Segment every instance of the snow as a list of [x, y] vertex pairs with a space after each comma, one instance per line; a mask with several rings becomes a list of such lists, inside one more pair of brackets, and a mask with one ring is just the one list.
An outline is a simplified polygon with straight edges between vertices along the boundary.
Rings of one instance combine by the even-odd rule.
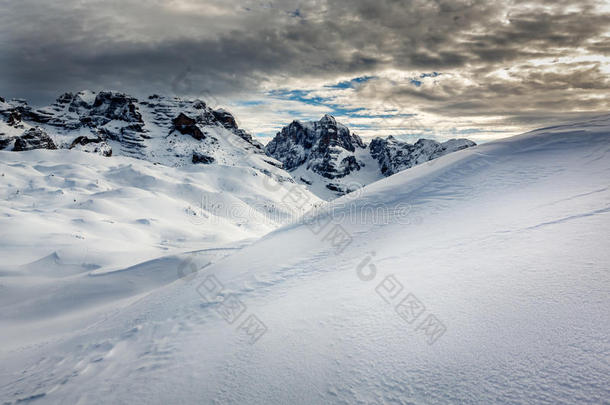
[[[0, 268], [1, 303], [13, 305], [3, 311], [2, 320], [47, 319], [52, 314], [58, 316], [67, 311], [83, 310], [98, 302], [101, 308], [117, 298], [136, 296], [146, 286], [145, 290], [177, 280], [176, 272], [168, 273], [156, 268], [151, 272], [129, 270], [130, 277], [137, 276], [133, 286], [124, 286], [124, 276], [116, 276], [116, 282], [91, 276], [138, 266], [140, 262], [167, 255], [179, 255], [187, 251], [216, 248], [259, 237], [300, 213], [301, 209], [290, 205], [274, 187], [280, 188], [276, 182], [251, 168], [215, 165], [173, 168], [125, 157], [106, 158], [82, 152], [63, 150], [53, 151], [37, 150], [21, 153], [0, 151], [0, 254], [2, 261]], [[3, 328], [6, 335], [22, 336], [19, 342], [26, 340], [18, 325]], [[312, 199], [306, 209], [318, 200], [303, 190]]]
[[[343, 177], [330, 180], [310, 170], [305, 164], [289, 172], [298, 183], [306, 185], [311, 192], [320, 198], [327, 201], [333, 200], [337, 197], [337, 193], [327, 188], [326, 185], [330, 183], [352, 190], [358, 190], [368, 184], [375, 182], [383, 177], [380, 171], [378, 163], [372, 158], [368, 149], [357, 148], [353, 154], [359, 162], [365, 163], [359, 171], [354, 171]], [[334, 160], [340, 162], [340, 158]], [[305, 182], [301, 179], [308, 180]]]
[[[307, 222], [265, 224], [255, 215], [239, 227], [232, 215], [223, 216], [223, 223], [198, 234], [179, 213], [190, 196], [203, 192], [213, 194], [220, 181], [236, 186], [230, 197], [251, 204], [266, 195], [270, 202], [294, 201], [294, 190], [288, 185], [264, 193], [245, 182], [247, 169], [222, 167], [201, 171], [165, 167], [127, 158], [107, 159], [73, 151], [0, 152], [2, 179], [1, 255], [13, 262], [0, 268], [0, 330], [0, 396], [5, 402], [34, 401], [41, 403], [427, 403], [604, 403], [610, 396], [609, 381], [610, 231], [610, 115], [571, 125], [549, 128], [455, 152], [376, 182], [316, 210]], [[254, 344], [239, 325], [254, 314], [268, 329]], [[245, 312], [232, 324], [218, 313], [229, 299], [239, 299]], [[61, 249], [83, 251], [89, 240], [98, 253], [90, 260], [77, 260]], [[212, 300], [200, 293], [211, 279], [222, 283], [222, 290]], [[331, 231], [345, 231], [350, 244], [337, 246]], [[424, 307], [419, 316], [399, 304], [404, 299]], [[175, 276], [192, 265], [202, 270], [180, 280]], [[435, 334], [424, 320], [439, 320]], [[380, 210], [388, 221], [370, 214]]]

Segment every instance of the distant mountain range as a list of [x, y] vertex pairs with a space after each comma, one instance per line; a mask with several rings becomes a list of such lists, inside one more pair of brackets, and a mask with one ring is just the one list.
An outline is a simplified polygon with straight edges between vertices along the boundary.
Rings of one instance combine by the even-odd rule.
[[182, 166], [190, 164], [210, 164], [234, 166], [249, 165], [278, 181], [298, 182], [320, 197], [329, 200], [387, 176], [455, 151], [476, 145], [467, 139], [455, 139], [442, 143], [422, 138], [412, 145], [392, 137], [374, 139], [368, 144], [329, 114], [316, 122], [294, 121], [282, 129], [266, 147], [238, 126], [233, 115], [222, 109], [213, 109], [202, 100], [153, 95], [141, 101], [124, 93], [112, 91], [82, 91], [77, 93], [64, 93], [51, 106], [35, 109], [22, 99], [5, 100], [0, 97], [0, 149], [19, 151], [35, 149], [73, 149], [107, 156], [127, 156], [169, 166]]

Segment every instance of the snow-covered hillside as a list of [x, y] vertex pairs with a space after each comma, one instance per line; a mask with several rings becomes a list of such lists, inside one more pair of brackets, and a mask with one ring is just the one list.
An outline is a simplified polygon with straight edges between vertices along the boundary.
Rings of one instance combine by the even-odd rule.
[[[65, 266], [32, 264], [1, 269], [0, 326], [0, 398], [7, 403], [247, 403], [256, 404], [361, 403], [365, 404], [526, 403], [604, 403], [609, 398], [610, 350], [610, 248], [610, 115], [584, 122], [545, 129], [455, 152], [381, 180], [308, 214], [302, 222], [285, 225], [252, 244], [220, 253], [205, 249], [191, 255], [163, 257], [115, 272], [63, 273]], [[12, 243], [22, 251], [39, 250], [42, 243], [30, 229], [42, 216], [24, 200], [16, 210], [3, 206], [2, 244]], [[0, 155], [12, 178], [46, 178], [45, 151]], [[277, 188], [278, 200], [303, 201], [293, 187]], [[30, 237], [12, 241], [19, 233], [18, 223], [6, 228], [9, 215], [18, 215]], [[55, 291], [40, 295], [36, 285], [55, 281]], [[166, 282], [196, 265], [202, 270], [174, 282]], [[111, 207], [99, 207], [97, 212], [107, 215]], [[45, 188], [34, 181], [30, 192]], [[157, 231], [172, 229], [163, 221]], [[138, 214], [132, 219], [149, 218], [150, 214]], [[50, 209], [43, 216], [61, 215]], [[114, 248], [101, 243], [99, 250]]]
[[[40, 330], [41, 325], [58, 325], [64, 316], [72, 322], [90, 317], [90, 311], [118, 304], [118, 300], [131, 299], [180, 277], [178, 271], [166, 272], [168, 263], [175, 268], [180, 259], [167, 257], [155, 271], [123, 270], [147, 260], [209, 248], [209, 256], [218, 257], [293, 220], [306, 210], [321, 202], [304, 187], [290, 182], [279, 182], [252, 167], [214, 165], [189, 165], [173, 168], [137, 159], [117, 156], [110, 158], [74, 150], [34, 150], [23, 152], [0, 152], [0, 301], [4, 307], [1, 323], [7, 320], [31, 319], [34, 329], [49, 338], [53, 333], [48, 329]], [[3, 328], [3, 336], [24, 336], [19, 323]], [[304, 197], [297, 204], [284, 197], [283, 187], [293, 189]], [[185, 267], [182, 272], [189, 275], [191, 267]]]

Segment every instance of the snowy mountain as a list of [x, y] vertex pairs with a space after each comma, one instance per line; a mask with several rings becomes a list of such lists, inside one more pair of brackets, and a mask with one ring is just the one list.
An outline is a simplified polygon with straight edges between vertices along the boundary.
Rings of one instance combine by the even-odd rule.
[[376, 138], [372, 140], [369, 146], [371, 156], [378, 162], [381, 173], [385, 176], [389, 176], [419, 164], [427, 162], [449, 153], [464, 149], [470, 147], [476, 146], [475, 142], [465, 139], [452, 139], [442, 143], [427, 139], [419, 139], [416, 143], [412, 145], [389, 136], [387, 139], [380, 138]]
[[[225, 110], [209, 108], [203, 100], [187, 100], [153, 95], [143, 102], [121, 92], [83, 92], [62, 94], [51, 106], [35, 110], [22, 100], [0, 101], [0, 151], [2, 230], [13, 235], [0, 245], [4, 264], [21, 264], [39, 260], [54, 267], [75, 267], [75, 271], [87, 270], [91, 259], [100, 269], [111, 269], [132, 264], [164, 254], [182, 252], [207, 246], [215, 247], [250, 238], [257, 238], [321, 202], [303, 186], [298, 186], [278, 162], [264, 154], [263, 146], [238, 127], [233, 116]], [[282, 187], [294, 188], [303, 199], [296, 202], [283, 197]], [[39, 242], [36, 246], [22, 249], [32, 237]], [[106, 255], [107, 248], [113, 251], [112, 257], [93, 258]]]
[[423, 139], [411, 145], [391, 137], [386, 139], [376, 138], [368, 145], [333, 117], [326, 114], [319, 122], [293, 122], [287, 126], [265, 147], [244, 130], [239, 128], [233, 115], [225, 110], [211, 108], [202, 100], [153, 95], [142, 101], [123, 93], [111, 91], [94, 92], [83, 91], [61, 95], [51, 106], [35, 109], [22, 100], [0, 100], [0, 150], [67, 149], [84, 151], [105, 156], [126, 156], [174, 167], [195, 164], [211, 164], [252, 167], [280, 181], [292, 182], [292, 177], [320, 198], [331, 200], [382, 178], [451, 152], [476, 145], [467, 139], [453, 139], [444, 143]]
[[306, 122], [294, 121], [279, 132], [274, 139], [269, 142], [265, 148], [266, 154], [284, 163], [285, 169], [291, 172], [297, 181], [308, 186], [319, 197], [329, 200], [353, 191], [382, 178], [455, 151], [474, 146], [475, 143], [466, 139], [453, 139], [443, 143], [425, 139], [421, 139], [412, 145], [390, 136], [386, 139], [375, 137], [368, 146], [356, 135], [330, 115], [326, 115], [317, 122]]
[[[3, 176], [0, 243], [11, 262], [0, 265], [0, 365], [0, 396], [4, 403], [213, 403], [217, 404], [354, 403], [476, 404], [481, 403], [604, 403], [608, 397], [610, 262], [610, 116], [535, 131], [456, 152], [397, 173], [310, 212], [303, 219], [281, 226], [258, 240], [237, 242], [225, 248], [205, 246], [190, 254], [164, 256], [123, 267], [104, 267], [120, 244], [127, 243], [120, 256], [138, 255], [140, 247], [159, 233], [173, 242], [181, 231], [165, 201], [198, 184], [213, 183], [212, 177], [199, 180], [191, 168], [166, 168], [123, 156], [121, 162], [73, 151], [0, 152]], [[68, 244], [77, 248], [88, 232], [110, 235], [94, 245], [101, 253], [71, 266], [63, 254], [45, 248], [53, 233], [65, 229], [76, 236]], [[301, 201], [293, 186], [274, 182], [275, 200]], [[75, 193], [105, 195], [82, 209], [68, 205]], [[142, 233], [125, 233], [128, 217], [141, 221]], [[89, 176], [108, 165], [96, 192]], [[234, 172], [234, 187], [245, 172]], [[169, 180], [182, 176], [189, 185]], [[135, 217], [126, 207], [142, 209]], [[50, 201], [49, 206], [37, 206], [36, 201]], [[19, 257], [30, 257], [31, 262], [19, 263]], [[114, 229], [105, 219], [120, 222]]]
[[76, 149], [108, 156], [128, 156], [170, 166], [181, 166], [193, 163], [214, 163], [235, 166], [244, 165], [244, 156], [257, 155], [252, 161], [255, 167], [262, 170], [271, 170], [272, 166], [281, 166], [278, 162], [264, 156], [264, 147], [245, 131], [239, 128], [233, 116], [223, 109], [214, 110], [198, 99], [193, 100], [153, 95], [142, 101], [123, 93], [110, 91], [95, 92], [82, 91], [75, 94], [66, 92], [50, 106], [38, 109], [31, 108], [24, 100], [0, 100], [0, 137], [0, 149], [10, 150], [51, 149]]
[[[319, 122], [310, 122], [302, 123], [296, 120], [283, 129], [268, 144], [265, 149], [268, 155], [276, 157], [284, 163], [284, 167], [288, 170], [292, 170], [306, 163], [308, 169], [329, 179], [343, 177], [361, 168], [359, 162], [355, 159], [354, 154], [356, 148], [364, 149], [365, 145], [357, 135], [350, 133], [349, 129], [335, 120], [331, 115], [324, 115]], [[352, 154], [343, 153], [347, 151]]]

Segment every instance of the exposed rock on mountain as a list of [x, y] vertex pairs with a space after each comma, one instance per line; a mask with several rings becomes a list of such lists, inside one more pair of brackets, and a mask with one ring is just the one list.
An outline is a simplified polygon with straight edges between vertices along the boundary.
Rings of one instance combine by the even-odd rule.
[[16, 110], [9, 112], [8, 117], [7, 124], [15, 127], [21, 124], [21, 113]]
[[177, 117], [172, 120], [174, 130], [175, 130], [183, 134], [189, 135], [198, 140], [202, 140], [206, 137], [202, 132], [197, 126], [197, 121], [187, 116], [183, 113], [180, 113]]
[[287, 170], [292, 170], [303, 165], [309, 170], [328, 179], [343, 177], [360, 168], [364, 165], [352, 155], [348, 155], [344, 152], [355, 152], [357, 148], [364, 149], [365, 145], [357, 135], [351, 133], [347, 127], [338, 123], [332, 116], [326, 115], [319, 121], [305, 123], [294, 121], [277, 134], [275, 138], [266, 146], [266, 153], [282, 162]]
[[238, 136], [254, 147], [257, 150], [256, 153], [264, 153], [265, 148], [263, 144], [253, 138], [251, 134], [242, 129], [235, 129], [233, 132]]
[[336, 122], [334, 117], [325, 115], [319, 122], [306, 122], [294, 121], [279, 132], [274, 139], [266, 145], [266, 154], [282, 162], [285, 168], [290, 171], [298, 182], [306, 185], [321, 198], [330, 199], [353, 191], [367, 184], [419, 164], [460, 149], [475, 146], [474, 142], [464, 139], [456, 139], [441, 143], [431, 140], [421, 139], [412, 145], [390, 136], [386, 139], [376, 138], [368, 146], [356, 135], [350, 132], [346, 126]]
[[237, 129], [237, 124], [235, 119], [233, 115], [223, 109], [219, 109], [215, 111], [213, 111], [213, 114], [216, 120], [222, 124], [225, 128], [230, 129]]
[[79, 136], [70, 144], [69, 149], [75, 149], [87, 152], [99, 154], [108, 157], [112, 156], [112, 148], [100, 137], [92, 139], [85, 136]]
[[136, 122], [141, 123], [143, 122], [142, 117], [136, 105], [138, 100], [123, 93], [104, 91], [99, 93], [96, 97], [89, 115], [92, 117], [100, 117], [102, 121], [107, 119], [112, 120], [119, 120], [127, 122]]
[[36, 127], [37, 128], [31, 128], [22, 135], [16, 138], [14, 146], [12, 151], [23, 151], [37, 149], [57, 149], [57, 147], [51, 138], [40, 128]]
[[192, 159], [192, 163], [197, 164], [199, 163], [204, 164], [210, 164], [214, 162], [215, 160], [213, 157], [202, 154], [197, 152], [193, 152]]
[[446, 142], [442, 143], [427, 139], [419, 139], [415, 144], [411, 144], [398, 140], [391, 135], [387, 138], [376, 138], [372, 140], [369, 147], [371, 155], [379, 163], [379, 167], [383, 175], [388, 176], [422, 163], [426, 162], [452, 152], [469, 147], [475, 146], [475, 143], [466, 139], [453, 139]]

